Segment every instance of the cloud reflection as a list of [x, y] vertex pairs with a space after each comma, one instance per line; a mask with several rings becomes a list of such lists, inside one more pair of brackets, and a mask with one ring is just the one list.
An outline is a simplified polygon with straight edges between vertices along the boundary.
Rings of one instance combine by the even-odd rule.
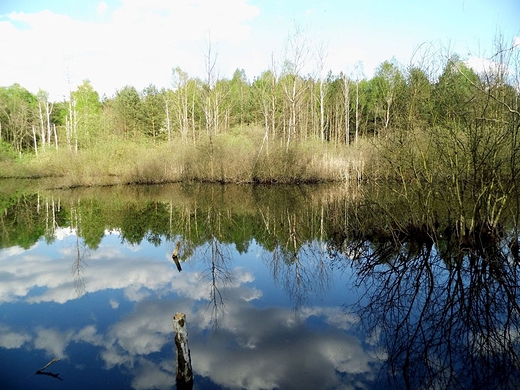
[[[98, 348], [105, 369], [123, 368], [132, 374], [132, 387], [136, 389], [155, 388], [171, 388], [175, 379], [175, 369], [172, 317], [178, 311], [186, 312], [193, 368], [197, 377], [205, 377], [220, 386], [233, 389], [282, 388], [286, 389], [323, 388], [345, 387], [346, 383], [359, 388], [367, 388], [378, 372], [379, 360], [366, 352], [367, 345], [350, 333], [359, 319], [352, 315], [346, 315], [337, 307], [308, 306], [296, 311], [281, 307], [261, 307], [263, 292], [254, 285], [255, 277], [249, 270], [239, 267], [230, 270], [231, 278], [221, 289], [224, 305], [217, 332], [213, 332], [214, 313], [210, 308], [210, 281], [203, 277], [203, 271], [193, 263], [179, 274], [165, 258], [153, 259], [142, 253], [127, 255], [122, 247], [101, 245], [99, 249], [91, 254], [84, 272], [86, 293], [100, 293], [114, 315], [115, 321], [103, 327], [100, 322], [111, 318], [93, 319], [82, 327], [65, 329], [38, 327], [26, 333], [0, 324], [0, 346], [4, 348], [20, 348], [25, 345], [46, 351], [49, 356], [67, 359], [74, 349], [68, 349], [72, 343], [85, 343]], [[47, 302], [65, 303], [79, 298], [75, 295], [70, 266], [72, 260], [66, 247], [58, 252], [59, 259], [30, 249], [22, 253], [14, 251], [9, 257], [0, 255], [0, 273], [5, 281], [0, 287], [2, 301], [23, 301], [35, 305]], [[133, 310], [120, 318], [114, 313], [121, 313], [121, 298], [114, 295], [116, 291], [122, 291], [127, 301], [132, 304]], [[81, 365], [80, 356], [73, 358]]]
[[7, 349], [13, 349], [22, 347], [24, 344], [32, 339], [30, 335], [24, 332], [15, 331], [9, 326], [0, 323], [0, 347]]

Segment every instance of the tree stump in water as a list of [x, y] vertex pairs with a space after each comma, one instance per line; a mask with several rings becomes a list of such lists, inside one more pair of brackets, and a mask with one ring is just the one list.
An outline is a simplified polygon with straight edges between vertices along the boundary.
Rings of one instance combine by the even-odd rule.
[[175, 334], [175, 342], [177, 354], [177, 362], [176, 379], [177, 389], [193, 389], [193, 376], [191, 364], [191, 359], [188, 341], [188, 337], [186, 323], [186, 315], [183, 313], [176, 313], [173, 318], [173, 326]]

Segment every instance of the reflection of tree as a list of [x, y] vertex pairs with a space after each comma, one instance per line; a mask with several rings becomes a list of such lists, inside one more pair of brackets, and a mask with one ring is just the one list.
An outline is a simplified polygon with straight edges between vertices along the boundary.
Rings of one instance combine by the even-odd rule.
[[210, 241], [208, 244], [207, 253], [203, 260], [207, 266], [202, 272], [202, 280], [209, 280], [209, 298], [212, 322], [215, 329], [218, 327], [218, 322], [219, 314], [224, 314], [225, 304], [222, 293], [222, 289], [232, 281], [231, 274], [229, 270], [229, 263], [231, 260], [231, 254], [226, 252], [226, 248], [219, 241], [215, 236], [211, 235]]
[[80, 297], [84, 295], [86, 290], [85, 281], [83, 274], [86, 263], [85, 259], [88, 253], [88, 248], [80, 239], [79, 224], [81, 219], [80, 215], [79, 200], [78, 203], [78, 207], [71, 207], [71, 228], [76, 230], [75, 238], [76, 236], [75, 247], [75, 259], [71, 267], [71, 271], [73, 276], [74, 281], [74, 285], [77, 296]]
[[[60, 208], [59, 200], [55, 201], [54, 197], [52, 195], [49, 200], [47, 196], [44, 201], [45, 215], [45, 236], [47, 243], [51, 243], [55, 237], [55, 231], [58, 226], [57, 218], [57, 214]], [[39, 211], [42, 206], [41, 205], [40, 196], [38, 196], [37, 210]]]
[[[219, 316], [224, 315], [225, 305], [225, 301], [223, 293], [223, 289], [231, 283], [232, 279], [230, 269], [230, 264], [232, 257], [230, 252], [222, 242], [221, 237], [223, 236], [222, 225], [225, 224], [225, 218], [220, 211], [211, 206], [204, 212], [198, 213], [196, 208], [193, 212], [193, 224], [188, 217], [187, 219], [190, 229], [195, 232], [195, 237], [197, 241], [203, 240], [205, 243], [201, 249], [200, 255], [196, 253], [193, 254], [203, 265], [201, 273], [201, 282], [208, 282], [209, 302], [208, 308], [211, 310], [211, 319], [213, 327], [216, 331], [218, 327]], [[201, 217], [200, 221], [197, 216]]]
[[389, 373], [394, 385], [410, 389], [423, 388], [461, 389], [472, 388], [517, 388], [520, 384], [520, 308], [517, 302], [520, 292], [518, 261], [515, 246], [518, 242], [518, 231], [512, 230], [488, 229], [484, 226], [462, 235], [446, 235], [447, 230], [411, 225], [403, 229], [372, 229], [352, 230], [343, 247], [343, 251], [351, 258], [355, 281], [365, 292], [356, 307], [368, 335], [379, 335], [387, 351]]
[[[281, 284], [286, 292], [293, 301], [296, 308], [302, 307], [310, 294], [322, 292], [327, 288], [330, 278], [330, 268], [325, 260], [326, 252], [320, 241], [306, 241], [301, 237], [300, 232], [307, 224], [303, 217], [295, 212], [287, 212], [280, 216], [274, 215], [269, 217], [263, 216], [266, 231], [275, 244], [272, 253], [272, 258], [268, 261], [275, 283]], [[286, 222], [286, 229], [285, 234], [276, 233], [278, 226], [284, 227], [284, 223], [277, 222], [277, 218], [283, 218]], [[320, 225], [323, 228], [323, 212]], [[281, 237], [285, 237], [285, 241], [281, 241]]]
[[5, 248], [15, 245], [27, 249], [32, 245], [37, 242], [39, 238], [43, 236], [45, 232], [42, 217], [39, 213], [38, 202], [39, 199], [37, 195], [27, 195], [22, 193], [21, 195], [13, 195], [9, 197], [0, 194], [0, 247]]

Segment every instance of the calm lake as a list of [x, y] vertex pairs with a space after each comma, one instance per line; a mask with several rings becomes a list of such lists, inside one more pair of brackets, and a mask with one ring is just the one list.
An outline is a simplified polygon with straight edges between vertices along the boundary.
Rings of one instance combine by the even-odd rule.
[[[276, 389], [511, 388], [520, 385], [519, 325], [518, 236], [516, 227], [506, 215], [499, 238], [484, 246], [454, 249], [447, 230], [435, 237], [407, 226], [399, 235], [358, 191], [336, 186], [268, 187], [205, 185], [169, 185], [46, 191], [6, 196], [1, 199], [3, 213], [0, 219], [0, 388], [10, 389], [171, 389], [176, 387], [176, 356], [172, 318], [178, 311], [186, 314], [195, 389]], [[410, 221], [409, 210], [393, 203], [403, 221]], [[493, 251], [493, 261], [481, 250]], [[177, 247], [177, 263], [171, 258]]]

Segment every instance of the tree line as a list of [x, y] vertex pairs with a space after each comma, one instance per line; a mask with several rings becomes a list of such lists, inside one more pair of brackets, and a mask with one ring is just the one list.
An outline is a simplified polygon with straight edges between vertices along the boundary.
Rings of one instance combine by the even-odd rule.
[[518, 62], [514, 62], [515, 47], [498, 54], [494, 65], [485, 72], [476, 72], [456, 55], [444, 58], [440, 71], [431, 70], [431, 64], [403, 66], [394, 60], [382, 62], [369, 80], [359, 72], [357, 76], [329, 72], [327, 76], [304, 74], [301, 57], [297, 52], [281, 66], [273, 66], [249, 82], [243, 69], [237, 69], [230, 79], [219, 77], [215, 69], [216, 56], [209, 49], [206, 59], [206, 78], [192, 77], [179, 67], [172, 69], [172, 83], [170, 88], [159, 89], [152, 84], [140, 91], [128, 85], [120, 89], [111, 97], [100, 97], [88, 79], [82, 82], [64, 101], [50, 102], [48, 93], [41, 90], [35, 95], [18, 84], [0, 88], [0, 140], [4, 147], [21, 154], [26, 152], [38, 154], [50, 149], [67, 148], [72, 151], [90, 147], [111, 135], [125, 140], [144, 136], [155, 143], [179, 140], [187, 144], [196, 144], [200, 138], [209, 138], [253, 126], [263, 129], [264, 141], [278, 141], [288, 149], [294, 143], [311, 140], [338, 145], [356, 144], [361, 138], [387, 136], [398, 130], [443, 128], [448, 130], [454, 126], [480, 122], [492, 126], [519, 126], [519, 92]]

